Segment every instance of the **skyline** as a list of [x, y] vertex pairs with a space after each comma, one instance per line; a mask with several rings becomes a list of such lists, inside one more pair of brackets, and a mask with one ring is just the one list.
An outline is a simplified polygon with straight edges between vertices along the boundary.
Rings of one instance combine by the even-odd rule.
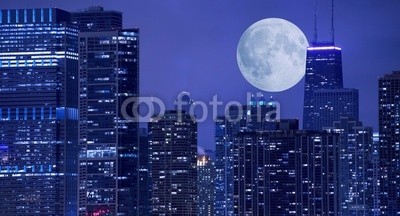
[[[132, 5], [129, 1], [122, 1], [118, 5], [108, 1], [81, 1], [75, 5], [74, 1], [68, 2], [39, 0], [32, 2], [12, 1], [0, 3], [1, 9], [22, 8], [57, 7], [65, 10], [74, 11], [94, 5], [101, 5], [107, 10], [118, 10], [123, 12], [125, 27], [139, 27], [141, 34], [141, 95], [161, 97], [170, 109], [175, 99], [181, 91], [189, 91], [194, 100], [210, 101], [215, 94], [226, 103], [231, 100], [238, 100], [245, 104], [246, 92], [262, 92], [267, 99], [271, 95], [282, 104], [282, 118], [301, 118], [302, 114], [304, 79], [294, 87], [285, 92], [277, 93], [264, 92], [254, 88], [242, 77], [236, 62], [236, 47], [241, 35], [250, 25], [259, 20], [270, 17], [277, 17], [286, 19], [297, 25], [311, 42], [313, 35], [314, 0], [302, 5], [297, 4], [291, 8], [286, 8], [288, 1], [257, 1], [250, 3], [222, 1], [218, 2], [204, 1], [200, 2], [166, 1], [159, 2], [151, 1], [134, 3], [131, 8], [125, 5]], [[383, 3], [376, 1], [363, 2], [359, 1], [349, 2], [338, 0], [335, 6], [335, 37], [336, 45], [342, 48], [344, 88], [357, 88], [360, 92], [360, 119], [367, 126], [372, 126], [377, 132], [378, 112], [378, 77], [384, 74], [400, 68], [400, 64], [396, 62], [400, 57], [396, 47], [400, 47], [400, 31], [397, 27], [400, 21], [400, 14], [396, 13], [400, 8], [400, 4], [393, 0]], [[319, 38], [330, 40], [330, 0], [319, 4]], [[209, 148], [214, 147], [213, 122], [209, 121], [199, 124], [199, 145]], [[176, 83], [164, 82], [176, 76]], [[270, 3], [270, 8], [266, 7]]]

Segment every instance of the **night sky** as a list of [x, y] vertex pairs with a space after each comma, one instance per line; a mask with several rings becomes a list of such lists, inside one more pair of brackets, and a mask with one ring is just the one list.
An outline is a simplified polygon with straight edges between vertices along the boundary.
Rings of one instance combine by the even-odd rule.
[[[263, 92], [253, 87], [242, 77], [236, 62], [236, 47], [243, 32], [252, 24], [261, 19], [272, 17], [287, 19], [301, 28], [311, 42], [314, 26], [314, 0], [297, 1], [289, 0], [143, 0], [112, 0], [107, 1], [71, 0], [1, 0], [0, 9], [54, 7], [74, 11], [92, 6], [102, 6], [109, 10], [123, 11], [125, 28], [139, 27], [141, 32], [140, 45], [141, 80], [140, 87], [142, 96], [153, 96], [161, 98], [171, 109], [174, 101], [180, 91], [189, 91], [194, 100], [209, 102], [215, 94], [225, 105], [228, 101], [235, 100], [245, 103], [247, 92], [255, 93], [261, 92], [267, 97], [273, 96], [281, 105], [283, 118], [301, 118], [303, 101], [303, 81], [287, 91], [279, 93]], [[360, 89], [360, 120], [377, 131], [378, 110], [377, 106], [378, 98], [377, 78], [385, 73], [400, 69], [400, 0], [335, 0], [335, 44], [342, 48], [343, 60], [344, 87]], [[330, 40], [330, 0], [319, 0], [318, 31], [320, 41]], [[214, 127], [210, 117], [208, 121], [199, 124], [199, 145], [208, 148], [214, 148]]]

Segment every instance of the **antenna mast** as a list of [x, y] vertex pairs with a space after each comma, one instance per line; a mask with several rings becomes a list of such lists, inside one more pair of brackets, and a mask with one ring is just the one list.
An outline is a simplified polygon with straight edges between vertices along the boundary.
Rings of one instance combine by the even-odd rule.
[[314, 16], [314, 41], [312, 42], [317, 43], [317, 0], [315, 0]]
[[334, 0], [332, 0], [332, 6], [331, 10], [332, 8], [331, 23], [331, 30], [332, 41], [333, 45], [335, 41], [334, 28]]

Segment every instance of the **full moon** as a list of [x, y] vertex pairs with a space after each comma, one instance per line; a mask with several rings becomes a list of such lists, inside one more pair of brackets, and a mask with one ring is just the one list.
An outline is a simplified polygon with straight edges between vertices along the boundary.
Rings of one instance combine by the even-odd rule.
[[268, 18], [259, 21], [250, 26], [243, 34], [239, 42], [237, 49], [237, 60], [240, 71], [247, 81], [256, 87], [262, 90], [272, 92], [278, 92], [286, 90], [294, 86], [301, 80], [305, 73], [307, 47], [309, 46], [307, 39], [304, 34], [297, 26], [290, 22], [283, 19], [275, 18]]

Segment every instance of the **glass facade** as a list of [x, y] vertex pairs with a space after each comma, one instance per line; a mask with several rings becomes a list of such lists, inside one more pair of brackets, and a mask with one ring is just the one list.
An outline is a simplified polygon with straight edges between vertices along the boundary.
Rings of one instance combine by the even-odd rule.
[[320, 130], [324, 127], [328, 127], [332, 126], [335, 121], [339, 121], [341, 117], [348, 117], [358, 122], [359, 116], [359, 93], [357, 89], [346, 89], [323, 89], [315, 90], [313, 96], [313, 106], [314, 108], [312, 114], [315, 118], [313, 120], [313, 126], [315, 130]]
[[77, 215], [77, 177], [78, 127], [78, 30], [70, 24], [70, 14], [65, 11], [49, 8], [29, 9], [0, 10], [0, 143], [1, 158], [0, 163], [0, 215]]
[[279, 119], [279, 106], [273, 99], [267, 100], [261, 95], [257, 96], [252, 95], [247, 106], [241, 106], [242, 110], [238, 109], [238, 107], [233, 106], [226, 111], [225, 116], [218, 117], [215, 126], [215, 153], [216, 157], [215, 164], [216, 173], [215, 188], [215, 215], [234, 215], [233, 194], [234, 194], [233, 175], [233, 169], [234, 157], [238, 155], [234, 148], [234, 143], [236, 139], [236, 135], [240, 132], [250, 131], [271, 130], [276, 130], [284, 128], [292, 128], [297, 129], [299, 123], [295, 120], [283, 119]]
[[400, 163], [400, 72], [398, 71], [379, 78], [379, 154], [380, 180], [379, 184], [380, 202], [380, 215], [399, 215], [400, 213]]
[[234, 215], [252, 215], [257, 216], [274, 215], [307, 215], [311, 216], [318, 215], [338, 215], [337, 182], [337, 148], [338, 136], [332, 133], [294, 130], [282, 131], [244, 132], [238, 134], [234, 147], [237, 153], [234, 157]]
[[303, 129], [312, 130], [321, 130], [314, 125], [314, 118], [317, 119], [314, 114], [314, 91], [320, 89], [339, 89], [343, 88], [342, 62], [341, 55], [341, 48], [335, 46], [331, 43], [315, 43], [312, 47], [307, 48], [307, 58], [305, 80], [304, 97], [303, 120]]
[[372, 128], [363, 126], [361, 122], [353, 120], [347, 117], [343, 117], [333, 123], [333, 127], [325, 128], [329, 132], [340, 134], [339, 147], [339, 185], [340, 215], [359, 216], [364, 216], [373, 215], [373, 202], [378, 199], [373, 192], [373, 151]]
[[100, 31], [117, 30], [122, 29], [122, 13], [118, 11], [114, 11], [104, 10], [104, 8], [99, 6], [93, 6], [81, 11], [77, 12], [73, 12], [71, 15], [72, 22], [78, 26], [81, 32], [91, 32]]
[[277, 106], [273, 98], [268, 101], [262, 96], [258, 97], [252, 96], [247, 106], [243, 106], [241, 111], [236, 107], [232, 106], [225, 115], [218, 117], [215, 126], [216, 159], [215, 164], [216, 171], [215, 190], [216, 195], [215, 206], [215, 215], [233, 215], [234, 208], [233, 197], [233, 179], [233, 167], [235, 152], [233, 147], [238, 132], [263, 130], [268, 129], [274, 129], [278, 126], [274, 120], [277, 116]]
[[152, 215], [156, 216], [161, 215], [179, 215], [196, 216], [198, 212], [197, 187], [197, 122], [192, 119], [190, 115], [185, 112], [180, 113], [177, 111], [166, 111], [162, 118], [153, 118], [148, 126], [149, 130], [150, 160], [152, 187]]
[[[138, 215], [139, 190], [138, 123], [124, 118], [122, 107], [124, 101], [132, 97], [138, 97], [139, 91], [139, 29], [121, 29], [114, 31], [103, 31], [81, 32], [79, 40], [80, 52], [80, 114], [80, 136], [79, 175], [79, 209], [80, 215], [98, 215], [102, 213], [113, 215]], [[132, 105], [127, 107], [128, 113]]]
[[150, 166], [150, 151], [147, 128], [140, 128], [139, 133], [139, 216], [149, 216], [151, 212], [151, 189]]
[[215, 189], [214, 180], [215, 182], [215, 173], [214, 164], [210, 157], [206, 155], [199, 155], [197, 161], [198, 183], [198, 216], [214, 216]]

